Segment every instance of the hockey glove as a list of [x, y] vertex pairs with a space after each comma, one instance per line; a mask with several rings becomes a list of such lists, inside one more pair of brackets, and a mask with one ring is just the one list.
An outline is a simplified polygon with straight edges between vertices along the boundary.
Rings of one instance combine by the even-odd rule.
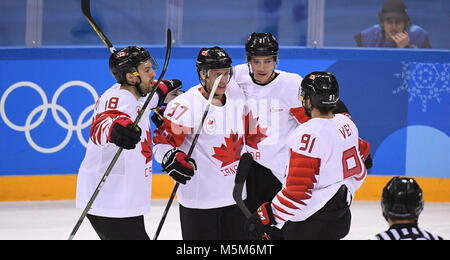
[[265, 201], [257, 210], [246, 222], [245, 227], [248, 232], [248, 238], [251, 240], [255, 240], [268, 239], [267, 234], [269, 231], [271, 226], [276, 224], [273, 214], [272, 210], [271, 203]]
[[157, 128], [158, 128], [162, 125], [164, 121], [164, 117], [163, 117], [166, 107], [162, 108], [155, 108], [154, 111], [153, 115], [151, 117], [152, 122], [154, 123]]
[[173, 80], [162, 80], [160, 84], [157, 86], [157, 90], [156, 91], [158, 94], [159, 98], [158, 107], [165, 105], [166, 105], [174, 98], [184, 92], [179, 90], [182, 86], [182, 82], [180, 80], [176, 79], [171, 79]]
[[372, 168], [373, 164], [373, 161], [370, 154], [369, 154], [365, 160], [364, 163], [367, 169], [368, 169]]
[[126, 117], [119, 117], [113, 121], [110, 130], [108, 138], [108, 142], [114, 143], [114, 144], [125, 149], [135, 149], [136, 145], [140, 140], [141, 136], [141, 130], [139, 126], [133, 127], [132, 125], [133, 123], [130, 118]]
[[[184, 152], [174, 149], [170, 149], [164, 156], [162, 163], [162, 167], [165, 172], [176, 181], [182, 184], [186, 184], [190, 180], [193, 175], [194, 177], [194, 171], [197, 167], [194, 159], [190, 158], [187, 161], [187, 156]], [[193, 163], [194, 167], [190, 164]]]

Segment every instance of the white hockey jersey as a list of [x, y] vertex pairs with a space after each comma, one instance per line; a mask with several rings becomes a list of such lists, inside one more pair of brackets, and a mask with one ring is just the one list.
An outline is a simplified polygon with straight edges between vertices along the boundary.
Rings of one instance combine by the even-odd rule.
[[[185, 207], [203, 209], [223, 207], [235, 204], [232, 194], [235, 176], [241, 154], [245, 152], [243, 114], [245, 99], [242, 91], [232, 79], [225, 90], [226, 103], [222, 106], [211, 105], [208, 112], [199, 137], [191, 156], [196, 161], [197, 169], [191, 180], [184, 185], [180, 185], [177, 194], [179, 202]], [[164, 114], [164, 123], [155, 133], [154, 140], [154, 151], [156, 161], [161, 162], [166, 152], [175, 147], [181, 150], [187, 154], [192, 144], [197, 129], [200, 125], [207, 101], [201, 94], [201, 85], [197, 85], [170, 102], [167, 107]]]
[[298, 121], [291, 113], [292, 109], [299, 109], [302, 105], [300, 99], [302, 78], [298, 74], [275, 70], [279, 74], [274, 80], [268, 84], [263, 86], [255, 84], [249, 74], [248, 64], [242, 64], [234, 67], [234, 73], [233, 77], [244, 92], [247, 100], [247, 111], [245, 111], [246, 131], [246, 145], [249, 152], [252, 153], [254, 160], [267, 168], [271, 169], [275, 176], [282, 182], [285, 176], [285, 172], [287, 167], [286, 159], [289, 155], [289, 151], [285, 144], [287, 136], [298, 126]]
[[290, 150], [289, 172], [282, 189], [272, 201], [272, 207], [275, 219], [279, 225], [287, 221], [303, 221], [323, 207], [335, 194], [343, 183], [347, 187], [352, 199], [356, 190], [361, 186], [366, 176], [367, 171], [359, 149], [358, 129], [350, 118], [342, 114], [336, 114], [333, 119], [314, 118], [296, 128], [287, 140]]
[[[151, 109], [158, 104], [158, 95], [155, 94], [138, 124], [142, 131], [141, 140], [133, 150], [123, 150], [91, 208], [88, 214], [110, 217], [129, 217], [142, 215], [150, 211], [152, 175], [152, 158], [151, 137], [149, 116]], [[134, 121], [137, 116], [147, 97], [137, 100], [131, 92], [121, 89], [119, 84], [116, 84], [109, 89], [97, 100], [90, 130], [90, 137], [85, 156], [78, 172], [76, 196], [76, 207], [84, 209], [119, 148], [115, 144], [107, 142], [107, 139], [112, 121], [118, 117], [125, 116]]]

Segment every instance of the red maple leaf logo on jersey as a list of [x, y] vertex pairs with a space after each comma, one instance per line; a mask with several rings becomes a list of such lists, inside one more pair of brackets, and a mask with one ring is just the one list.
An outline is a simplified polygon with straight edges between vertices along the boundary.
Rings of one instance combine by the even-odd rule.
[[152, 160], [152, 153], [151, 138], [151, 134], [149, 130], [147, 130], [146, 133], [146, 140], [145, 138], [143, 142], [141, 142], [141, 146], [142, 148], [141, 153], [146, 159], [145, 163], [147, 164], [148, 163]]
[[258, 123], [259, 117], [254, 118], [251, 109], [250, 111], [245, 117], [245, 140], [247, 145], [255, 149], [258, 149], [258, 143], [262, 141], [266, 138], [267, 138], [266, 131], [267, 133], [267, 128], [261, 128], [259, 124]]
[[244, 144], [243, 139], [243, 137], [238, 137], [240, 136], [236, 133], [234, 135], [232, 131], [229, 137], [225, 137], [225, 144], [222, 144], [221, 147], [213, 147], [215, 154], [212, 156], [223, 163], [222, 164], [221, 167], [224, 167], [234, 162], [239, 160], [241, 156], [241, 152]]

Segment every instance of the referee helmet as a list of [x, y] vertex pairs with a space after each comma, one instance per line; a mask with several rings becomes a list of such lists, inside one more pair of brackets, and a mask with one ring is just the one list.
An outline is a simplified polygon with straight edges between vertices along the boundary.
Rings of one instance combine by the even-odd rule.
[[418, 184], [413, 178], [395, 176], [387, 183], [382, 192], [381, 205], [384, 217], [392, 220], [415, 219], [417, 220], [423, 209], [424, 203], [422, 190]]

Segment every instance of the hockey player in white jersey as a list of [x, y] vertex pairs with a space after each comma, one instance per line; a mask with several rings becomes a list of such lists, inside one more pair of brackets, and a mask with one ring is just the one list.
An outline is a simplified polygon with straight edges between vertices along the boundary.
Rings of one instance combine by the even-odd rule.
[[[248, 197], [246, 202], [249, 209], [253, 212], [261, 203], [270, 199], [281, 189], [281, 185], [287, 165], [286, 160], [289, 151], [285, 145], [288, 134], [298, 126], [298, 122], [303, 120], [294, 118], [294, 110], [302, 110], [299, 98], [302, 78], [298, 74], [275, 70], [279, 59], [278, 52], [279, 48], [278, 43], [272, 34], [268, 33], [252, 33], [245, 46], [247, 63], [235, 66], [233, 77], [245, 93], [247, 100], [247, 108], [245, 112], [246, 134], [246, 147], [253, 156], [254, 162], [251, 167], [246, 183]], [[305, 115], [304, 110], [301, 114]]]
[[307, 75], [302, 82], [302, 103], [311, 116], [310, 120], [296, 128], [286, 140], [290, 150], [289, 169], [282, 190], [272, 199], [262, 204], [246, 224], [251, 238], [258, 240], [269, 226], [283, 227], [285, 239], [341, 239], [349, 232], [351, 218], [350, 205], [355, 192], [361, 185], [366, 177], [367, 171], [359, 151], [359, 140], [357, 127], [350, 118], [342, 114], [334, 115], [332, 111], [335, 107], [339, 98], [339, 86], [334, 76], [327, 72], [314, 72]]
[[[182, 237], [186, 240], [223, 240], [244, 239], [245, 232], [242, 228], [245, 222], [245, 217], [236, 204], [232, 196], [235, 176], [241, 154], [245, 152], [243, 115], [245, 100], [243, 92], [231, 78], [232, 70], [232, 60], [222, 48], [218, 47], [202, 48], [199, 52], [196, 65], [199, 78], [201, 83], [193, 87], [170, 102], [165, 110], [163, 125], [155, 132], [154, 143], [155, 159], [162, 164], [163, 170], [181, 184], [177, 193], [179, 203]], [[223, 75], [203, 125], [201, 125], [205, 107], [214, 82], [221, 75]], [[193, 142], [197, 127], [203, 127], [192, 154], [191, 165], [187, 163], [186, 156]], [[195, 175], [187, 174], [185, 170], [191, 170], [195, 168]]]
[[[272, 33], [257, 33], [253, 32], [245, 45], [247, 63], [234, 66], [234, 79], [243, 90], [247, 100], [245, 115], [246, 134], [245, 138], [247, 150], [253, 155], [253, 161], [246, 181], [247, 195], [246, 206], [253, 212], [262, 203], [272, 198], [281, 188], [287, 166], [288, 150], [285, 144], [287, 135], [298, 126], [299, 122], [303, 122], [309, 119], [306, 115], [299, 99], [302, 79], [300, 75], [275, 69], [279, 60], [279, 45]], [[281, 235], [272, 234], [272, 238], [281, 238]]]
[[157, 63], [147, 50], [138, 46], [129, 46], [111, 54], [109, 61], [110, 70], [118, 82], [103, 93], [96, 103], [86, 153], [79, 170], [78, 174], [76, 196], [76, 208], [85, 208], [94, 191], [112, 160], [119, 146], [125, 149], [117, 161], [102, 189], [88, 213], [87, 217], [101, 239], [149, 239], [144, 226], [143, 215], [150, 211], [152, 170], [152, 154], [150, 124], [149, 120], [150, 108], [154, 108], [164, 99], [168, 92], [172, 91], [180, 85], [180, 81], [165, 81], [158, 86], [157, 94], [152, 99], [137, 126], [133, 129], [132, 124], [144, 103], [148, 94], [154, 87], [155, 70]]

